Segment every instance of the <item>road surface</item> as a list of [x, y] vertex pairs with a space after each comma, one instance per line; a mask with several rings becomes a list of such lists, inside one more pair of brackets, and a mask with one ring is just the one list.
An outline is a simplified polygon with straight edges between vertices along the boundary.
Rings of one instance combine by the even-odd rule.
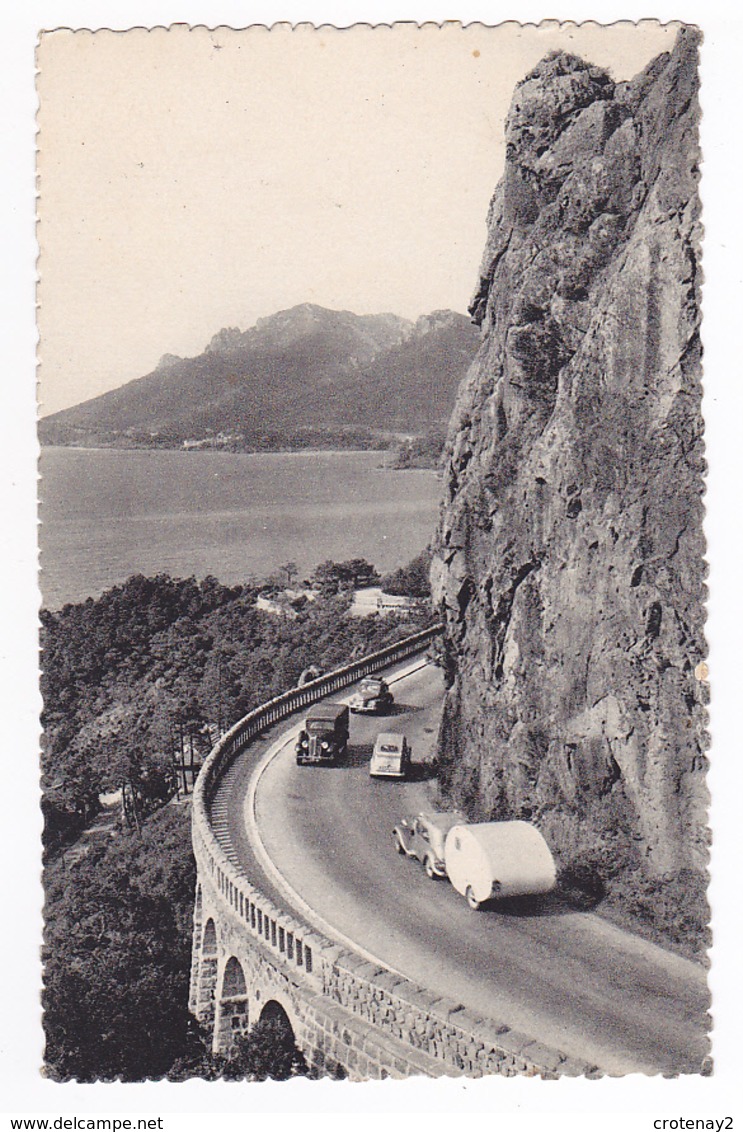
[[[290, 890], [339, 936], [353, 940], [379, 961], [427, 988], [610, 1073], [697, 1073], [708, 1051], [706, 974], [702, 968], [610, 925], [594, 914], [575, 912], [548, 897], [538, 906], [472, 911], [446, 880], [429, 881], [418, 863], [395, 853], [391, 830], [401, 817], [431, 804], [425, 764], [433, 755], [443, 690], [440, 674], [428, 665], [395, 685], [396, 715], [389, 717], [352, 716], [349, 764], [338, 768], [295, 766], [292, 741], [267, 762], [255, 784], [254, 819], [263, 846], [277, 872], [259, 880], [261, 864], [246, 827], [245, 810], [256, 763], [291, 725], [281, 724], [245, 765], [242, 759], [214, 803], [235, 857], [259, 886], [283, 904]], [[411, 741], [418, 772], [410, 782], [370, 779], [367, 766], [378, 730], [402, 730]]]

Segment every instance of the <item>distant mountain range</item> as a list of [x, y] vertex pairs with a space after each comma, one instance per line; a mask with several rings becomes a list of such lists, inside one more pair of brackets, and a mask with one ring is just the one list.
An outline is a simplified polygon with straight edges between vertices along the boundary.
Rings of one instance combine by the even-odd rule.
[[420, 317], [415, 323], [391, 314], [361, 315], [304, 304], [262, 319], [246, 332], [233, 328], [219, 330], [201, 355], [189, 359], [166, 354], [153, 372], [112, 391], [43, 419], [39, 427], [42, 444], [126, 447], [221, 447], [238, 450], [369, 444], [402, 436], [420, 436], [445, 430], [459, 384], [476, 352], [480, 334], [466, 316], [447, 310]]

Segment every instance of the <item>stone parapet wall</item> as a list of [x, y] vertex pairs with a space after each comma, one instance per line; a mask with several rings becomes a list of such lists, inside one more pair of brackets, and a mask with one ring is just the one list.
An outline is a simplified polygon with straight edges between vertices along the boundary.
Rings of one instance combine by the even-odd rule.
[[471, 1075], [495, 1074], [508, 1076], [518, 1074], [550, 1076], [557, 1075], [577, 1076], [598, 1072], [597, 1068], [575, 1060], [536, 1041], [533, 1037], [476, 1014], [445, 996], [436, 995], [415, 985], [411, 980], [378, 967], [347, 951], [340, 952], [330, 965], [331, 954], [322, 952], [325, 965], [324, 995], [410, 1047], [444, 1063], [443, 1072]]
[[348, 1012], [323, 996], [305, 1001], [304, 1027], [300, 1027], [298, 1041], [311, 1049], [310, 1064], [319, 1071], [333, 1070], [339, 1064], [350, 1078], [358, 1080], [377, 1079], [388, 1076], [402, 1078], [414, 1075], [437, 1077], [442, 1075], [442, 1067], [436, 1059], [420, 1051], [402, 1048], [399, 1042], [356, 1017], [349, 1017]]

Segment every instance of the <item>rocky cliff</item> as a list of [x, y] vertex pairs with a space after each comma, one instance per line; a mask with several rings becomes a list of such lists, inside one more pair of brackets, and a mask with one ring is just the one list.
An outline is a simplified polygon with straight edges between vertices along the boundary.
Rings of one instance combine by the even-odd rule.
[[487, 244], [471, 314], [483, 326], [482, 346], [459, 392], [448, 440], [445, 504], [436, 540], [432, 579], [446, 622], [446, 653], [450, 684], [440, 738], [441, 790], [476, 817], [525, 816], [537, 821], [564, 860], [627, 861], [652, 876], [705, 867], [705, 686], [698, 677], [705, 650], [703, 637], [702, 426], [700, 407], [697, 34], [681, 30], [673, 54], [658, 57], [632, 82], [615, 84], [607, 73], [567, 54], [547, 58], [517, 86], [506, 125], [506, 168], [489, 210]]

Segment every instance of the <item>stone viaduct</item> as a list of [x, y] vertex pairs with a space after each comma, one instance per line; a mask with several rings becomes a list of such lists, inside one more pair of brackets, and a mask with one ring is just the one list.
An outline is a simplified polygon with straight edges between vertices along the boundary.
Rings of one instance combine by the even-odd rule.
[[577, 1062], [504, 1025], [478, 1016], [444, 996], [431, 993], [319, 935], [288, 907], [280, 907], [260, 891], [260, 877], [248, 877], [231, 846], [215, 833], [214, 795], [229, 785], [230, 771], [261, 732], [311, 703], [352, 684], [362, 676], [423, 652], [442, 628], [435, 626], [291, 691], [255, 709], [226, 733], [210, 754], [197, 781], [193, 799], [193, 844], [197, 867], [189, 1009], [202, 1022], [212, 1027], [214, 1052], [225, 1052], [260, 1019], [275, 1016], [291, 1027], [296, 1042], [314, 1071], [355, 1079], [454, 1074], [524, 1074], [545, 1076], [592, 1074], [595, 1068]]

